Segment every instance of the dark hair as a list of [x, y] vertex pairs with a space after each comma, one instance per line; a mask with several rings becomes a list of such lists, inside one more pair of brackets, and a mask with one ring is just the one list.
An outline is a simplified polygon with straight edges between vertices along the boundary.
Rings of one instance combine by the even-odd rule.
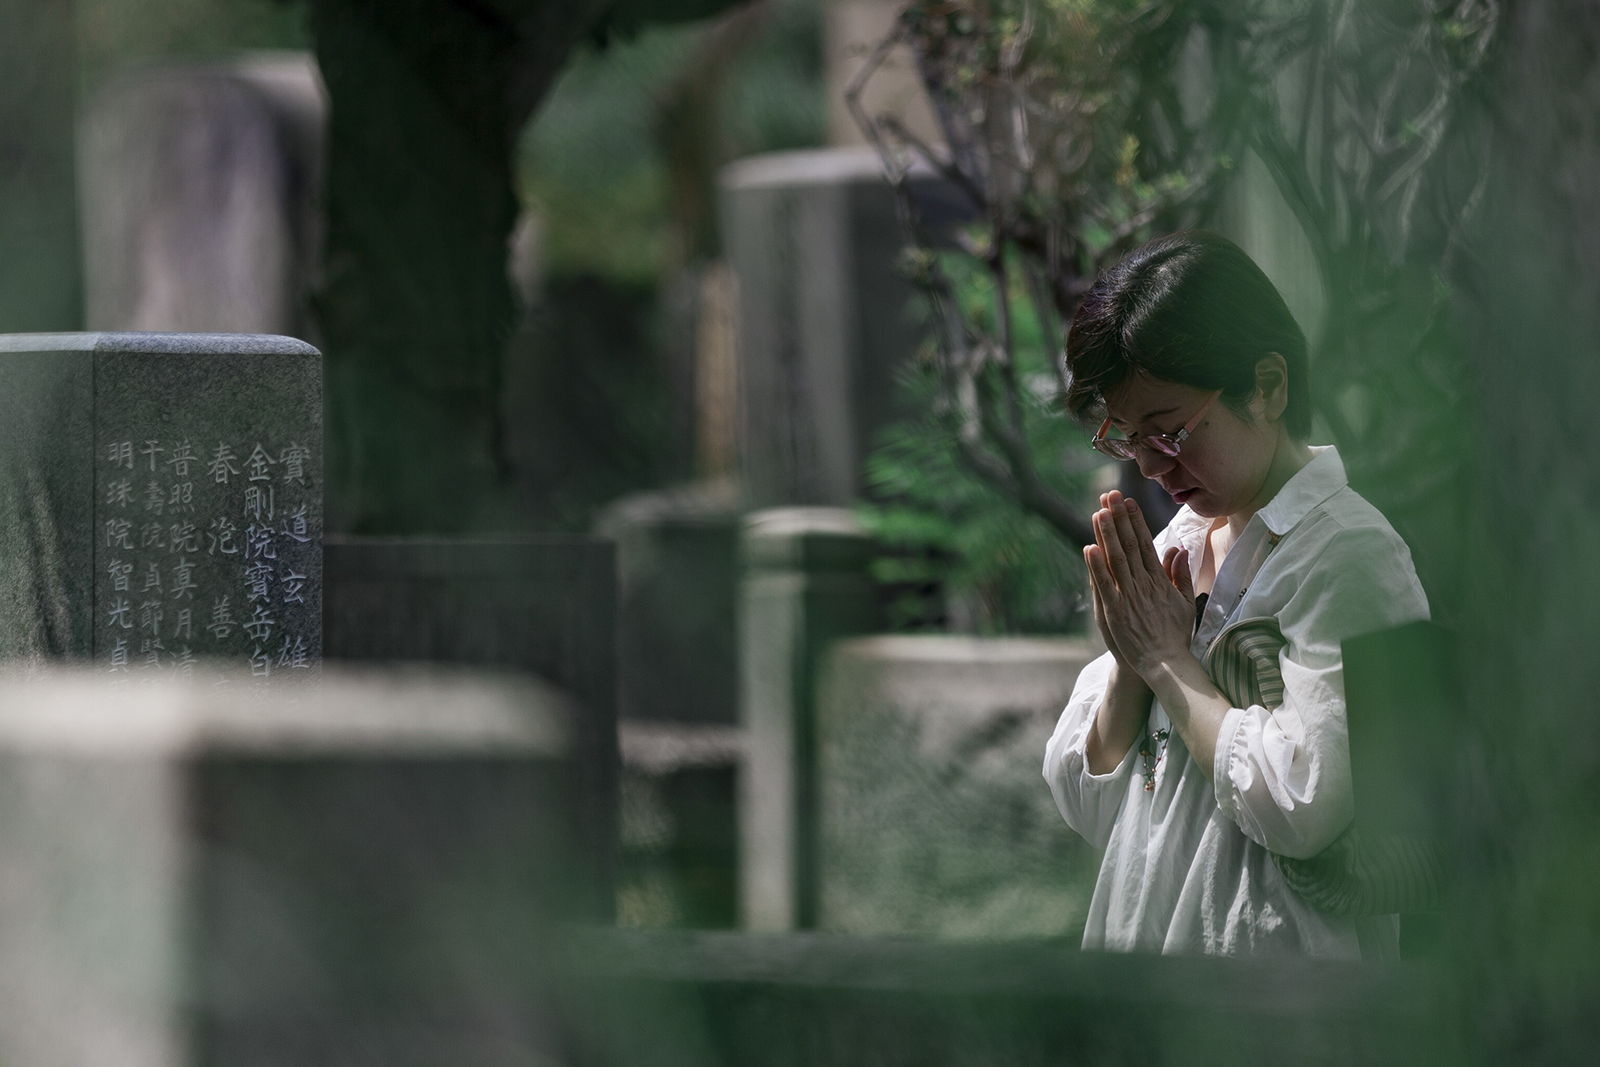
[[1304, 441], [1311, 434], [1311, 410], [1306, 339], [1280, 294], [1261, 270], [1236, 244], [1219, 234], [1199, 230], [1179, 232], [1150, 241], [1101, 273], [1078, 307], [1068, 335], [1065, 358], [1069, 379], [1064, 399], [1068, 409], [1080, 418], [1088, 415], [1135, 372], [1206, 390], [1221, 389], [1223, 402], [1240, 414], [1257, 392], [1256, 365], [1267, 353], [1278, 352], [1286, 362], [1288, 399], [1283, 418], [1291, 438]]

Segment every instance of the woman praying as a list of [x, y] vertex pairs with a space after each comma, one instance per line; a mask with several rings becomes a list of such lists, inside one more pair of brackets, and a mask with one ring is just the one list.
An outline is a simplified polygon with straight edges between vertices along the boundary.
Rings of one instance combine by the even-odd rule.
[[[1074, 317], [1067, 344], [1069, 410], [1100, 421], [1093, 445], [1115, 458], [1132, 459], [1182, 507], [1154, 538], [1138, 506], [1113, 491], [1092, 518], [1095, 542], [1084, 549], [1097, 627], [1108, 651], [1083, 671], [1047, 747], [1044, 774], [1067, 824], [1106, 853], [1089, 908], [1083, 948], [1147, 952], [1394, 958], [1399, 925], [1395, 916], [1347, 917], [1317, 908], [1293, 887], [1280, 865], [1319, 855], [1350, 826], [1354, 814], [1341, 656], [1343, 639], [1429, 617], [1406, 544], [1379, 512], [1349, 486], [1336, 449], [1312, 446], [1306, 341], [1278, 291], [1243, 251], [1220, 235], [1187, 231], [1150, 242], [1098, 277]], [[1266, 679], [1249, 699], [1220, 690], [1216, 652], [1243, 635], [1267, 651]]]

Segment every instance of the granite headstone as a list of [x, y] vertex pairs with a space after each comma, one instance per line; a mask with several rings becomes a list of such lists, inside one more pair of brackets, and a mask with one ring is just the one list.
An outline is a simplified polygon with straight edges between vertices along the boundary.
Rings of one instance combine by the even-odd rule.
[[[907, 413], [897, 377], [927, 336], [914, 287], [897, 267], [908, 239], [876, 151], [862, 147], [768, 154], [736, 161], [721, 173], [719, 194], [722, 232], [737, 291], [737, 354], [742, 393], [742, 478], [752, 507], [798, 504], [847, 506], [864, 494], [864, 463], [882, 429]], [[972, 216], [971, 205], [952, 183], [921, 168], [910, 177], [911, 193], [927, 226], [945, 233]]]
[[554, 1062], [549, 1029], [540, 1022], [539, 968], [549, 966], [549, 926], [566, 913], [571, 871], [566, 845], [568, 697], [532, 679], [413, 667], [383, 670], [328, 669], [311, 684], [274, 684], [257, 700], [241, 701], [203, 681], [164, 677], [149, 686], [111, 688], [102, 672], [44, 670], [31, 679], [0, 673], [0, 1006], [0, 1058], [8, 1063], [84, 1067], [301, 1064], [517, 1064]]
[[315, 61], [307, 52], [254, 53], [227, 62], [146, 66], [113, 77], [84, 104], [78, 145], [84, 260], [84, 315], [88, 329], [276, 333], [312, 337], [309, 295], [321, 244], [321, 158], [327, 107]]
[[291, 338], [256, 335], [84, 333], [0, 335], [0, 571], [5, 577], [0, 612], [0, 659], [92, 659], [97, 668], [124, 683], [238, 667], [258, 683], [280, 672], [315, 672], [321, 657], [322, 414], [320, 354], [310, 346]]

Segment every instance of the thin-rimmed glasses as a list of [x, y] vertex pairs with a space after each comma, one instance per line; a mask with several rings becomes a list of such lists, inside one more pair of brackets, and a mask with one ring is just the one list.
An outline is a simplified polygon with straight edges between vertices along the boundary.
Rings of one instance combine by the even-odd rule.
[[1146, 447], [1163, 456], [1174, 457], [1180, 454], [1182, 444], [1199, 424], [1221, 394], [1218, 389], [1180, 430], [1172, 434], [1158, 434], [1140, 437], [1109, 439], [1105, 436], [1112, 427], [1112, 419], [1108, 416], [1099, 428], [1091, 442], [1092, 447], [1104, 454], [1116, 459], [1129, 460], [1136, 458], [1139, 447]]

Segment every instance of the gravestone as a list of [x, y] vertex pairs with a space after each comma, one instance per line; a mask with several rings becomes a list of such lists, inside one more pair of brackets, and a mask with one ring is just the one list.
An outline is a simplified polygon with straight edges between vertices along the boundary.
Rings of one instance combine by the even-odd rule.
[[166, 677], [149, 686], [112, 689], [101, 671], [48, 671], [29, 679], [0, 676], [0, 988], [0, 1058], [8, 1063], [92, 1067], [220, 1067], [286, 1063], [419, 1065], [553, 1062], [552, 1035], [541, 1014], [541, 969], [550, 965], [550, 926], [568, 914], [571, 872], [565, 832], [571, 700], [533, 679], [414, 668], [387, 671], [330, 669], [313, 684], [272, 686], [259, 700], [240, 701], [204, 682]]
[[73, 118], [76, 94], [77, 43], [74, 5], [67, 0], [21, 0], [4, 7], [4, 30], [0, 37], [0, 195], [0, 331], [78, 329], [82, 321], [82, 290], [74, 157]]
[[164, 674], [210, 673], [226, 684], [237, 667], [258, 684], [276, 674], [314, 673], [321, 658], [322, 419], [320, 354], [313, 347], [289, 338], [253, 335], [84, 333], [0, 335], [0, 571], [5, 577], [0, 613], [0, 658], [86, 658], [118, 682], [150, 681]]
[[[719, 190], [721, 226], [728, 263], [737, 285], [737, 355], [742, 386], [742, 468], [745, 491], [753, 507], [797, 504], [847, 506], [864, 494], [863, 465], [882, 429], [904, 413], [897, 375], [926, 337], [913, 285], [896, 267], [908, 239], [875, 150], [862, 147], [779, 153], [739, 160], [722, 171]], [[928, 227], [945, 232], [972, 216], [970, 204], [953, 184], [923, 169], [911, 176], [912, 194]]]
[[741, 513], [732, 485], [719, 481], [631, 495], [613, 501], [596, 521], [596, 532], [615, 541], [617, 557], [619, 717], [623, 719], [732, 724], [737, 722], [737, 648], [736, 631]]
[[85, 272], [85, 318], [88, 329], [245, 332], [312, 336], [309, 296], [321, 240], [321, 155], [328, 109], [315, 63], [309, 53], [263, 53], [224, 63], [159, 66], [124, 73], [107, 82], [87, 104], [79, 124], [79, 165]]
[[695, 723], [623, 720], [618, 731], [622, 761], [619, 794], [619, 843], [616, 923], [623, 926], [733, 927], [737, 925], [739, 854], [737, 790], [744, 749], [744, 734], [738, 727]]

